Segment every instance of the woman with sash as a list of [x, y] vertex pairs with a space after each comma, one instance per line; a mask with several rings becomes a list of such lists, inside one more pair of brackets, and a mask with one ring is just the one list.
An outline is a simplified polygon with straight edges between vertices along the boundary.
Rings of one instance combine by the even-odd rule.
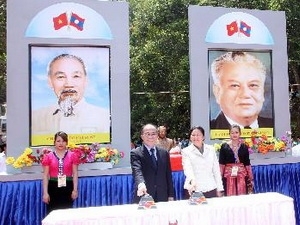
[[220, 169], [223, 181], [225, 192], [225, 196], [238, 195], [247, 194], [253, 192], [253, 177], [252, 172], [249, 155], [248, 146], [240, 140], [241, 130], [238, 125], [232, 125], [229, 130], [230, 138], [228, 142], [222, 144], [220, 151], [219, 158]]
[[42, 201], [48, 205], [47, 210], [47, 214], [51, 212], [52, 210], [68, 208], [72, 208], [73, 202], [78, 196], [78, 167], [79, 161], [75, 154], [67, 149], [68, 139], [68, 135], [63, 132], [57, 132], [54, 137], [54, 145], [55, 149], [51, 152], [44, 156], [42, 161], [43, 171], [43, 194]]

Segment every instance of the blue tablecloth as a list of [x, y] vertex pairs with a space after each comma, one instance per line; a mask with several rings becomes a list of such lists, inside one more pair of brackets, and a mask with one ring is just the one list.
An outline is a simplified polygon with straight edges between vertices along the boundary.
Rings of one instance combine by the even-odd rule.
[[[45, 215], [45, 206], [42, 202], [42, 184], [41, 180], [34, 180], [30, 181], [18, 181], [0, 182], [0, 225], [28, 225], [39, 224]], [[129, 204], [131, 203], [133, 187], [133, 179], [131, 174], [123, 174], [121, 175], [116, 175], [89, 177], [83, 177], [79, 178], [79, 197], [74, 203], [74, 207], [102, 206], [103, 205]], [[287, 163], [289, 164], [267, 165], [261, 165], [253, 166], [253, 170], [256, 193], [273, 192], [277, 192], [292, 197], [294, 200], [295, 211], [297, 224], [300, 225], [300, 214], [299, 210], [300, 198], [300, 163]], [[173, 180], [175, 192], [175, 200], [183, 199], [184, 195], [183, 185], [184, 181], [184, 175], [182, 171], [173, 172]]]

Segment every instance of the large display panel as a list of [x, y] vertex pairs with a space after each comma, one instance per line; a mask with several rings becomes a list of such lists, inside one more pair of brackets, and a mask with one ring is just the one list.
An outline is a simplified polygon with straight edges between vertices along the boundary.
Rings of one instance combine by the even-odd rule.
[[30, 112], [31, 116], [31, 146], [46, 145], [53, 145], [53, 133], [61, 130], [69, 134], [69, 138], [72, 143], [84, 143], [88, 144], [93, 142], [106, 143], [110, 143], [110, 87], [109, 83], [110, 79], [110, 61], [110, 51], [109, 47], [101, 46], [47, 46], [31, 45], [29, 49], [30, 57], [30, 92], [31, 96], [30, 100], [31, 106]]
[[[28, 147], [40, 148], [44, 146], [53, 145], [53, 135], [60, 130], [68, 132], [71, 143], [88, 143], [97, 142], [105, 145], [109, 145], [125, 153], [124, 157], [118, 165], [120, 167], [129, 165], [130, 139], [129, 53], [129, 6], [128, 2], [75, 0], [69, 1], [50, 0], [46, 1], [32, 0], [23, 0], [21, 5], [19, 0], [8, 0], [7, 6], [7, 156], [17, 156]], [[62, 69], [54, 76], [48, 73], [48, 65], [54, 58], [61, 59], [55, 62], [70, 61], [68, 68]], [[72, 72], [73, 64], [78, 66], [77, 70]], [[70, 81], [66, 82], [67, 77], [74, 78]], [[61, 85], [65, 89], [62, 96]], [[77, 108], [86, 109], [78, 112]], [[84, 66], [86, 71], [86, 76], [83, 76], [84, 72]], [[64, 85], [59, 84], [64, 79]], [[71, 56], [62, 56], [66, 54]], [[47, 110], [52, 106], [51, 110]]]
[[[238, 124], [241, 128], [243, 137], [251, 136], [251, 131], [256, 130], [259, 134], [263, 133], [269, 136], [281, 136], [290, 130], [289, 93], [286, 27], [285, 13], [278, 11], [256, 10], [216, 7], [197, 6], [190, 5], [188, 13], [189, 23], [189, 50], [190, 72], [191, 118], [191, 126], [201, 125], [206, 131], [205, 142], [214, 143], [221, 139], [229, 139], [229, 125]], [[223, 59], [228, 63], [222, 63]]]

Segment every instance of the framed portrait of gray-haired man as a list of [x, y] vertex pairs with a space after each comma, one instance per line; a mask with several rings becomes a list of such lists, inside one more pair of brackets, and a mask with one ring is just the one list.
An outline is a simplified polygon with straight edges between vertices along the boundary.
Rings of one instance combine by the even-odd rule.
[[210, 120], [211, 138], [216, 139], [229, 138], [228, 130], [230, 125], [237, 124], [243, 129], [243, 136], [250, 136], [253, 129], [265, 133], [269, 136], [273, 135], [274, 124], [273, 109], [273, 97], [271, 61], [272, 55], [272, 51], [257, 51], [229, 49], [211, 49], [208, 51], [209, 71], [209, 93], [210, 115]]
[[31, 146], [52, 145], [53, 143], [52, 137], [55, 132], [62, 131], [68, 133], [70, 142], [75, 144], [90, 143], [110, 143], [110, 77], [110, 48], [103, 46], [46, 46], [32, 45], [30, 48], [30, 71], [31, 77], [30, 81], [31, 117]]

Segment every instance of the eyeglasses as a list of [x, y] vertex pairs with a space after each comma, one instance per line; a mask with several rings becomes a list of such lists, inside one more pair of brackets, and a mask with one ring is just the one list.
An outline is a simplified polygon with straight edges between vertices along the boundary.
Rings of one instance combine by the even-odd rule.
[[147, 132], [143, 134], [144, 136], [149, 137], [157, 136], [157, 133], [155, 132], [151, 133]]

